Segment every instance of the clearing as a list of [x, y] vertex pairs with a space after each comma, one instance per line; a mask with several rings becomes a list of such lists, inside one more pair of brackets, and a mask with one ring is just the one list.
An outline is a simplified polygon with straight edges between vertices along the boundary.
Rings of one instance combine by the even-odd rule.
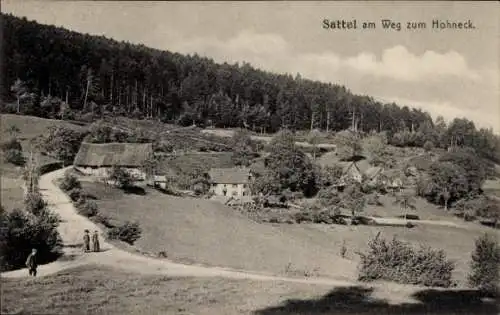
[[436, 314], [498, 314], [498, 305], [486, 300], [481, 300], [476, 292], [465, 290], [444, 290], [405, 288], [396, 291], [388, 287], [352, 286], [330, 286], [294, 283], [279, 281], [261, 281], [214, 278], [173, 277], [132, 273], [113, 268], [94, 265], [89, 265], [66, 270], [50, 276], [33, 279], [2, 279], [1, 310], [2, 314], [74, 314], [76, 310], [86, 314], [247, 314], [263, 315], [284, 314]]
[[[100, 212], [110, 217], [115, 221], [138, 221], [143, 231], [142, 237], [135, 244], [138, 249], [155, 254], [165, 251], [170, 259], [183, 262], [195, 262], [211, 266], [224, 266], [238, 269], [262, 271], [277, 274], [308, 276], [323, 276], [338, 279], [354, 280], [356, 276], [356, 268], [359, 257], [356, 252], [365, 250], [369, 240], [381, 232], [383, 237], [390, 238], [394, 236], [417, 245], [420, 244], [445, 250], [449, 258], [457, 261], [454, 277], [460, 284], [465, 282], [471, 252], [474, 247], [474, 239], [486, 231], [500, 236], [498, 231], [471, 223], [466, 225], [462, 220], [461, 227], [422, 225], [409, 229], [402, 227], [378, 226], [354, 226], [307, 224], [267, 224], [257, 223], [233, 209], [213, 201], [203, 199], [183, 198], [166, 195], [151, 189], [146, 189], [146, 195], [124, 194], [121, 190], [99, 183], [82, 182], [84, 189], [96, 197]], [[344, 240], [347, 247], [347, 258], [341, 258], [339, 253]], [[435, 207], [435, 213], [442, 212]], [[417, 205], [425, 201], [420, 200]]]
[[[55, 126], [64, 126], [78, 130], [85, 130], [85, 128], [66, 121], [46, 119], [37, 117], [7, 114], [0, 114], [0, 121], [1, 130], [0, 139], [7, 139], [10, 137], [9, 128], [15, 127], [19, 130], [15, 135], [21, 143], [25, 157], [29, 153], [30, 141], [38, 137], [47, 133], [50, 127]], [[23, 182], [21, 178], [23, 168], [9, 163], [5, 163], [2, 158], [0, 165], [1, 180], [0, 191], [1, 202], [6, 210], [11, 210], [14, 208], [21, 208], [23, 205], [23, 192], [22, 188]], [[39, 161], [40, 165], [57, 161], [50, 157], [41, 155]]]

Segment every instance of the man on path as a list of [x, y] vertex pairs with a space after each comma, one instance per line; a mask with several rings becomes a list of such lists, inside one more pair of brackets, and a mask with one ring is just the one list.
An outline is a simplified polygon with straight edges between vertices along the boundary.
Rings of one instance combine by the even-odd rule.
[[90, 250], [90, 239], [89, 230], [86, 229], [84, 232], [83, 240], [84, 244], [84, 249], [83, 247], [84, 252], [89, 252]]
[[26, 265], [29, 271], [29, 275], [35, 277], [37, 273], [37, 256], [36, 258], [37, 251], [36, 249], [32, 249], [32, 251], [28, 257], [26, 261]]
[[100, 246], [99, 241], [98, 230], [94, 231], [94, 232], [92, 236], [93, 250], [95, 252], [99, 252], [100, 250]]

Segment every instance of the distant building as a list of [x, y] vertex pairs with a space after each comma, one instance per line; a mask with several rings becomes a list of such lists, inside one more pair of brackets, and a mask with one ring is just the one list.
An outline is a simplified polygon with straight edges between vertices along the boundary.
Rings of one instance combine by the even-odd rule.
[[209, 180], [211, 185], [210, 190], [213, 193], [218, 196], [232, 196], [236, 197], [241, 196], [251, 196], [250, 184], [253, 178], [252, 171], [248, 168], [213, 168], [208, 173]]
[[342, 167], [342, 173], [341, 177], [337, 186], [344, 186], [348, 182], [355, 182], [360, 183], [364, 182], [370, 184], [374, 184], [379, 178], [382, 172], [382, 167], [375, 167], [371, 166], [366, 160], [360, 160], [362, 161], [341, 162], [337, 164]]
[[152, 143], [107, 143], [103, 144], [87, 143], [82, 143], [74, 161], [74, 167], [83, 174], [101, 177], [107, 177], [110, 170], [114, 167], [119, 167], [124, 169], [137, 180], [145, 180], [147, 175], [144, 169], [146, 163], [153, 155]]

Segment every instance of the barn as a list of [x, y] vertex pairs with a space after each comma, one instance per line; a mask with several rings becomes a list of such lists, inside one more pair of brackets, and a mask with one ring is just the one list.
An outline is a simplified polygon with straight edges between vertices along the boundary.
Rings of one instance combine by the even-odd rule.
[[153, 156], [153, 149], [151, 143], [107, 143], [103, 144], [89, 143], [82, 143], [74, 161], [74, 165], [75, 169], [86, 175], [94, 176], [102, 178], [107, 177], [110, 170], [114, 167], [119, 167], [124, 169], [137, 180], [145, 180], [147, 175], [144, 169], [146, 164]]

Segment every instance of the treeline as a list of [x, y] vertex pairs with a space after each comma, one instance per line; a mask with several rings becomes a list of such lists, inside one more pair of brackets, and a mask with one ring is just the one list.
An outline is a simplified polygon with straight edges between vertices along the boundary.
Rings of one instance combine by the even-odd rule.
[[305, 79], [299, 75], [275, 74], [256, 69], [247, 64], [217, 64], [213, 60], [195, 55], [187, 56], [96, 36], [82, 34], [8, 15], [2, 14], [3, 28], [2, 96], [3, 102], [2, 111], [15, 112], [52, 118], [73, 119], [77, 114], [79, 119], [91, 121], [102, 116], [125, 116], [141, 119], [145, 118], [178, 123], [182, 125], [207, 125], [219, 127], [244, 127], [255, 131], [274, 132], [285, 127], [292, 130], [317, 129], [328, 131], [336, 131], [352, 128], [364, 132], [385, 130], [396, 145], [422, 146], [429, 141], [432, 145], [445, 148], [455, 145], [472, 146], [498, 160], [499, 139], [489, 130], [477, 130], [471, 121], [459, 120], [448, 128], [439, 121], [435, 123], [426, 111], [379, 102], [368, 96], [352, 94], [347, 87]]
[[401, 121], [410, 129], [432, 119], [427, 113], [394, 104], [382, 104], [366, 96], [355, 95], [342, 86], [312, 81], [297, 76], [274, 74], [255, 69], [248, 65], [216, 64], [213, 60], [196, 56], [187, 56], [117, 41], [100, 36], [85, 35], [52, 26], [43, 25], [8, 15], [3, 15], [4, 38], [3, 43], [4, 59], [2, 72], [4, 77], [2, 95], [13, 97], [11, 88], [19, 77], [27, 88], [41, 95], [51, 95], [69, 103], [72, 109], [97, 112], [106, 111], [139, 117], [148, 117], [180, 121], [186, 123], [206, 123], [222, 127], [248, 127], [273, 132], [284, 126], [296, 129], [318, 128], [332, 130], [346, 129], [354, 123], [362, 130], [390, 130], [395, 132]]

